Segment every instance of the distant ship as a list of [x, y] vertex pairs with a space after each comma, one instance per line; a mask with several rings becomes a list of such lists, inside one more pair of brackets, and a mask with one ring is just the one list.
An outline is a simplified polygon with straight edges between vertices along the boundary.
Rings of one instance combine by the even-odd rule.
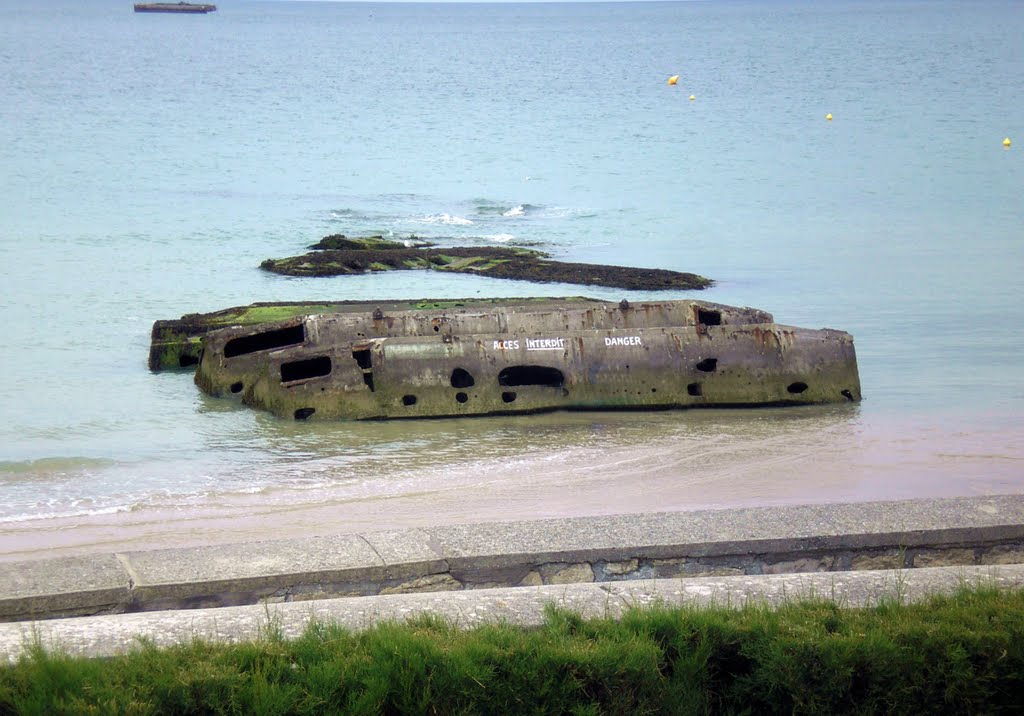
[[141, 12], [164, 13], [194, 13], [203, 14], [216, 11], [216, 5], [210, 4], [198, 4], [183, 2], [176, 3], [140, 3], [134, 4], [134, 12]]

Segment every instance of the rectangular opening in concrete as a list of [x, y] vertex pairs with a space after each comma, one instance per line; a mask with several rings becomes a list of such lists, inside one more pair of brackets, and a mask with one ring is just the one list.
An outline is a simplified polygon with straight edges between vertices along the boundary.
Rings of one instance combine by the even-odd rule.
[[224, 348], [224, 358], [231, 358], [256, 352], [276, 349], [301, 344], [305, 341], [304, 324], [299, 324], [291, 327], [255, 333], [247, 336], [242, 336], [228, 341]]
[[331, 373], [332, 365], [330, 357], [326, 356], [319, 356], [314, 358], [281, 364], [281, 382], [288, 382], [326, 376]]
[[716, 326], [722, 324], [721, 312], [717, 310], [697, 307], [697, 323], [708, 326]]
[[370, 349], [360, 349], [358, 350], [353, 350], [352, 355], [361, 369], [367, 370], [372, 368], [372, 357]]
[[354, 349], [352, 355], [355, 360], [362, 371], [364, 383], [372, 393], [374, 390], [374, 384], [372, 368], [372, 354], [369, 348]]
[[498, 378], [499, 385], [511, 387], [519, 386], [536, 385], [552, 387], [561, 387], [564, 383], [564, 375], [561, 370], [552, 367], [529, 365], [521, 365], [504, 368], [500, 372]]

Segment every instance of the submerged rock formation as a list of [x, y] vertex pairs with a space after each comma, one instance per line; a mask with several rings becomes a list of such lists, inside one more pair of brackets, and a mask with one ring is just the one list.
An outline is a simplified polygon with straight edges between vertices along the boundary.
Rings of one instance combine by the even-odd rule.
[[549, 283], [553, 282], [610, 287], [633, 290], [702, 289], [712, 285], [713, 281], [695, 274], [665, 270], [553, 261], [544, 252], [520, 247], [461, 247], [439, 248], [426, 242], [410, 241], [410, 245], [378, 236], [354, 239], [335, 234], [310, 247], [313, 251], [296, 257], [264, 260], [260, 268], [279, 274], [297, 276], [334, 276], [379, 271], [428, 269], [461, 273], [474, 273], [491, 277]]

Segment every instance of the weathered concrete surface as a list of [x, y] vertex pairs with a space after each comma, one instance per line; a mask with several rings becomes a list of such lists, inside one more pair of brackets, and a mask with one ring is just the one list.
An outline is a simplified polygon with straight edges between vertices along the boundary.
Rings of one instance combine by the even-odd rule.
[[130, 580], [122, 564], [114, 554], [92, 557], [73, 557], [34, 562], [0, 563], [0, 621], [85, 615], [97, 613], [123, 611], [130, 597]]
[[157, 371], [187, 368], [194, 371], [201, 355], [201, 337], [211, 331], [233, 326], [249, 326], [280, 321], [312, 314], [351, 313], [368, 314], [377, 309], [387, 313], [412, 310], [452, 311], [467, 310], [486, 310], [504, 304], [540, 305], [545, 304], [575, 307], [600, 304], [602, 301], [580, 297], [545, 297], [541, 298], [453, 299], [427, 299], [403, 301], [351, 301], [259, 302], [248, 305], [228, 308], [208, 313], [183, 315], [180, 319], [159, 319], [153, 324], [148, 364], [151, 371]]
[[684, 579], [492, 589], [457, 592], [346, 598], [297, 603], [114, 615], [53, 621], [0, 624], [0, 653], [13, 662], [33, 643], [83, 656], [108, 656], [138, 648], [142, 637], [160, 648], [197, 639], [220, 642], [237, 642], [257, 639], [272, 629], [288, 638], [298, 637], [312, 620], [358, 630], [385, 621], [402, 621], [420, 614], [438, 615], [466, 628], [501, 621], [528, 627], [541, 624], [546, 604], [569, 608], [587, 617], [620, 617], [628, 608], [641, 608], [657, 604], [739, 606], [752, 602], [774, 605], [807, 598], [825, 598], [850, 607], [874, 605], [883, 600], [917, 601], [935, 594], [949, 594], [964, 586], [979, 585], [1009, 589], [1024, 589], [1024, 564], [993, 567], [969, 567]]
[[132, 609], [191, 608], [253, 603], [260, 601], [294, 601], [327, 596], [367, 594], [401, 586], [404, 582], [423, 578], [446, 570], [445, 563], [415, 531], [374, 533], [367, 536], [341, 535], [184, 549], [174, 549], [127, 553], [121, 556], [131, 573], [133, 585]]
[[719, 510], [464, 525], [194, 548], [174, 549], [2, 565], [0, 588], [0, 621], [48, 618], [90, 613], [221, 607], [257, 602], [274, 603], [342, 596], [461, 590], [587, 582], [608, 583], [637, 580], [932, 567], [947, 565], [991, 565], [1024, 562], [1024, 495]]
[[856, 402], [862, 399], [853, 336], [833, 329], [808, 329], [774, 323], [770, 314], [754, 309], [695, 301], [623, 302], [615, 303], [496, 303], [486, 308], [382, 310], [311, 315], [255, 326], [226, 328], [206, 334], [195, 382], [204, 392], [296, 420], [354, 420], [473, 416], [559, 410], [658, 409], [730, 406], [774, 406]]
[[[454, 576], [467, 585], [492, 586], [517, 583], [537, 564], [591, 562], [599, 581], [695, 575], [711, 570], [730, 570], [750, 574], [784, 571], [844, 570], [882, 566], [919, 567], [918, 560], [928, 561], [947, 544], [963, 551], [951, 563], [987, 563], [1004, 554], [1012, 554], [1024, 537], [1024, 497], [1001, 496], [988, 498], [964, 498], [716, 510], [452, 526], [423, 530], [441, 549]], [[636, 559], [637, 567], [624, 570], [622, 563]], [[865, 563], [867, 559], [883, 560], [883, 564]]]

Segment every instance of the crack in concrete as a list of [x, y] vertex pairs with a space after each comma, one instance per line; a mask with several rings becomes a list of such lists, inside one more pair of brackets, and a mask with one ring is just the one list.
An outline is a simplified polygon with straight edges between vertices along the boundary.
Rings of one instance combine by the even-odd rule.
[[140, 580], [131, 563], [127, 554], [123, 553], [115, 553], [115, 557], [124, 569], [128, 577], [128, 589], [130, 592], [135, 590], [135, 586]]
[[380, 561], [382, 567], [384, 567], [386, 573], [390, 578], [390, 566], [387, 562], [371, 542], [362, 534], [355, 535], [367, 545]]

